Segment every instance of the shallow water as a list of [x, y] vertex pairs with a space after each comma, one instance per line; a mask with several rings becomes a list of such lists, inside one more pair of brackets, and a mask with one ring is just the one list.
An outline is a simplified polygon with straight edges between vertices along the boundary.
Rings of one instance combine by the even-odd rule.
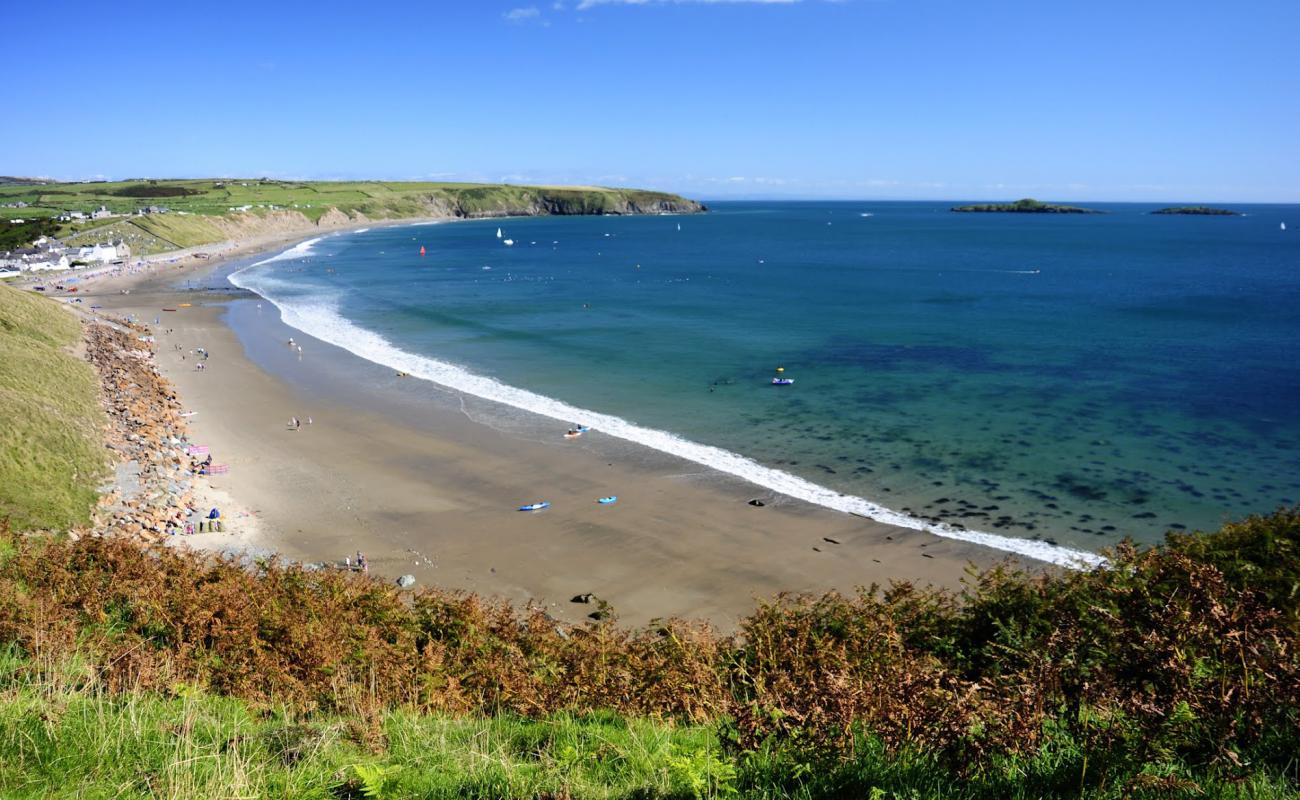
[[[1298, 207], [1245, 207], [1247, 218], [1149, 216], [1152, 206], [1113, 205], [1104, 216], [952, 214], [943, 203], [726, 203], [705, 216], [540, 218], [385, 228], [322, 238], [236, 274], [235, 280], [276, 302], [290, 324], [388, 365], [407, 364], [418, 375], [552, 416], [585, 415], [660, 450], [710, 444], [686, 455], [739, 474], [768, 468], [759, 482], [804, 479], [781, 487], [834, 507], [903, 512], [1024, 541], [1037, 538], [1091, 551], [1128, 535], [1151, 542], [1169, 527], [1206, 528], [1236, 516], [1300, 500], [1300, 234], [1279, 232], [1279, 220], [1300, 220]], [[778, 364], [796, 381], [789, 388], [768, 385]], [[509, 248], [494, 236], [498, 226], [516, 244]]]

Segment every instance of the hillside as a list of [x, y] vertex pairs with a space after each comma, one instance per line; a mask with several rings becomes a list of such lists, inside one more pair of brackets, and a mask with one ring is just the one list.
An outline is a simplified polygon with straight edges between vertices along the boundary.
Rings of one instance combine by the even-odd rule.
[[1184, 796], [1265, 800], [1297, 797], [1300, 717], [1300, 656], [1296, 654], [1300, 510], [1286, 510], [1227, 526], [1216, 534], [1171, 535], [1163, 548], [1117, 551], [1113, 569], [1032, 577], [1002, 568], [974, 575], [962, 596], [901, 585], [851, 596], [785, 597], [760, 605], [733, 638], [675, 619], [630, 632], [608, 619], [576, 627], [468, 594], [426, 589], [404, 592], [370, 577], [268, 562], [220, 561], [116, 538], [45, 541], [0, 532], [0, 688], [0, 796], [128, 797], [767, 798], [1158, 798]]
[[81, 343], [81, 328], [76, 318], [51, 300], [0, 285], [0, 519], [7, 517], [16, 529], [47, 529], [61, 531], [88, 523], [97, 495], [96, 485], [107, 469], [101, 432], [105, 420], [98, 401], [97, 378], [89, 365], [70, 351]]
[[[702, 204], [671, 194], [645, 190], [593, 187], [558, 187], [455, 183], [282, 181], [263, 179], [192, 180], [188, 179], [82, 183], [0, 184], [0, 210], [0, 216], [27, 220], [56, 217], [67, 210], [89, 214], [102, 206], [119, 216], [64, 224], [59, 233], [65, 237], [122, 238], [135, 242], [136, 253], [148, 253], [206, 244], [238, 236], [306, 231], [374, 220], [432, 217], [451, 218], [556, 215], [696, 213], [706, 210]], [[151, 207], [166, 208], [166, 213], [135, 215], [138, 210]]]

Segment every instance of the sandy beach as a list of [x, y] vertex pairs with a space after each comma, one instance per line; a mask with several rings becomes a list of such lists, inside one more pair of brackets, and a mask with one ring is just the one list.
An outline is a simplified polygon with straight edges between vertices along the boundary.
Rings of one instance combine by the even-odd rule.
[[[983, 567], [1004, 559], [1006, 554], [793, 501], [688, 462], [594, 433], [566, 442], [562, 423], [536, 418], [504, 431], [474, 421], [473, 403], [420, 381], [397, 379], [392, 372], [285, 326], [272, 305], [244, 293], [220, 291], [219, 259], [212, 258], [101, 279], [81, 289], [80, 297], [115, 314], [133, 314], [157, 331], [158, 369], [180, 389], [193, 441], [207, 446], [229, 473], [210, 477], [212, 496], [221, 499], [228, 532], [184, 539], [189, 545], [218, 550], [242, 549], [310, 562], [334, 562], [362, 551], [374, 572], [389, 578], [411, 573], [420, 584], [468, 590], [518, 603], [536, 601], [561, 620], [580, 621], [593, 607], [569, 599], [587, 593], [604, 600], [630, 625], [670, 616], [707, 619], [727, 631], [761, 599], [783, 592], [821, 592], [902, 581], [958, 587], [969, 562]], [[222, 248], [225, 259], [286, 245], [286, 236]], [[553, 505], [543, 512], [520, 513], [519, 505], [545, 499]], [[597, 497], [618, 495], [615, 505], [599, 506]], [[196, 347], [208, 353], [199, 370]], [[287, 424], [292, 416], [303, 422], [296, 431]], [[180, 282], [205, 289], [175, 289]]]

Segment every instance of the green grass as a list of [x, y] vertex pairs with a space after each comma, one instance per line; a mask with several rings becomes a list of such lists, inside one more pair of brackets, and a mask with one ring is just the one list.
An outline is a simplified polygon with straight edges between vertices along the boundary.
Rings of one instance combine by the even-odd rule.
[[218, 241], [226, 238], [220, 229], [205, 217], [194, 215], [153, 215], [134, 218], [131, 223], [142, 231], [183, 248]]
[[395, 711], [370, 715], [294, 715], [177, 685], [170, 694], [103, 691], [90, 664], [80, 661], [34, 664], [9, 647], [0, 651], [0, 796], [6, 798], [360, 798], [681, 798], [751, 798], [758, 800], [837, 798], [968, 798], [972, 800], [1045, 797], [1124, 798], [1191, 796], [1207, 798], [1269, 800], [1298, 797], [1285, 779], [1259, 771], [1241, 780], [1194, 774], [1179, 765], [1148, 767], [1119, 786], [1093, 784], [1066, 742], [1032, 759], [1009, 759], [990, 770], [967, 776], [956, 775], [921, 752], [887, 752], [877, 741], [862, 737], [853, 759], [808, 764], [780, 749], [741, 753], [727, 746], [723, 728], [601, 714], [582, 716], [459, 718]]
[[34, 670], [10, 651], [0, 662], [0, 797], [67, 797], [90, 798], [362, 797], [368, 787], [384, 798], [690, 797], [715, 794], [735, 778], [711, 729], [607, 716], [585, 717], [460, 719], [392, 711], [381, 716], [290, 716], [275, 710], [255, 710], [235, 700], [177, 687], [172, 696], [132, 692], [111, 695], [95, 687], [86, 666], [65, 663], [48, 670]]
[[99, 432], [105, 419], [98, 403], [96, 377], [89, 365], [68, 352], [80, 339], [80, 323], [53, 301], [0, 285], [0, 408], [4, 416], [0, 429], [0, 518], [8, 517], [17, 530], [48, 529], [61, 531], [87, 522], [97, 496], [96, 485], [107, 467]]

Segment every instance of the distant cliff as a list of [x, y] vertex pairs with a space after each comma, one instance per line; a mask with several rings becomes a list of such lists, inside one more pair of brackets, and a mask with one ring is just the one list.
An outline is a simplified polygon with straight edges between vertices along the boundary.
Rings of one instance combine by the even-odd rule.
[[960, 206], [951, 208], [952, 212], [973, 213], [977, 212], [988, 213], [1035, 213], [1066, 214], [1099, 214], [1104, 212], [1087, 208], [1045, 203], [1029, 198], [1025, 198], [1012, 203], [991, 203]]
[[695, 213], [705, 212], [707, 208], [701, 203], [671, 194], [641, 190], [494, 186], [438, 190], [427, 194], [424, 199], [428, 210], [440, 216], [472, 218], [511, 216]]

